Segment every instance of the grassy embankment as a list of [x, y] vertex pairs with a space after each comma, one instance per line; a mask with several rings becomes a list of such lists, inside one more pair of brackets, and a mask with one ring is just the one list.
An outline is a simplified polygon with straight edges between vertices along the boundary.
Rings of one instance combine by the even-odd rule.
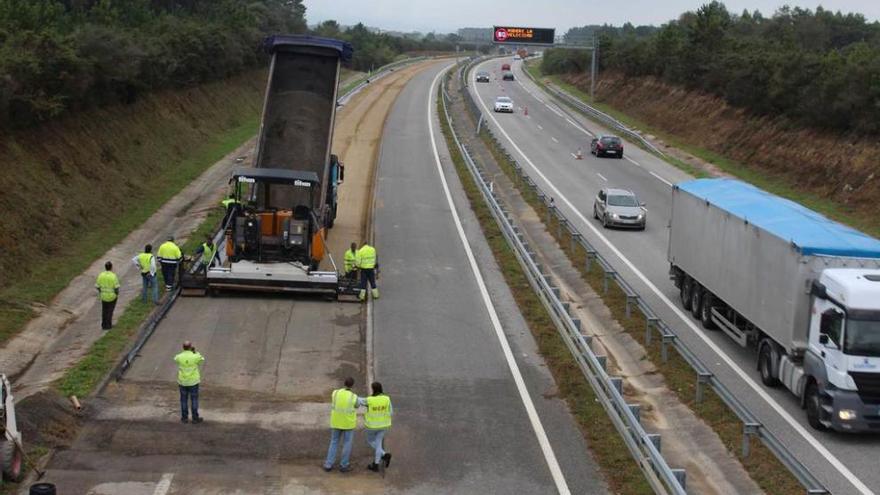
[[538, 345], [539, 350], [554, 378], [561, 398], [566, 401], [581, 430], [613, 493], [640, 494], [653, 493], [643, 474], [631, 457], [625, 445], [583, 375], [541, 301], [530, 285], [522, 268], [518, 263], [509, 263], [515, 257], [467, 168], [459, 151], [455, 146], [438, 94], [437, 108], [443, 133], [456, 170], [472, 208], [508, 286]]
[[[598, 83], [595, 107], [611, 115], [628, 126], [657, 137], [667, 144], [713, 165], [722, 172], [794, 201], [876, 237], [880, 237], [880, 221], [876, 199], [880, 191], [880, 145], [875, 138], [852, 136], [836, 136], [807, 129], [798, 128], [787, 122], [751, 116], [744, 111], [727, 106], [721, 99], [706, 95], [689, 93], [651, 79], [630, 80], [609, 73]], [[548, 80], [583, 101], [589, 102], [589, 82], [586, 76], [542, 75], [538, 62], [530, 62], [525, 67], [538, 81]], [[671, 157], [669, 162], [695, 177], [706, 177], [707, 173], [684, 161]]]
[[628, 318], [626, 314], [626, 294], [615, 284], [609, 284], [609, 290], [604, 292], [604, 274], [595, 262], [590, 271], [583, 262], [589, 254], [578, 244], [573, 245], [555, 217], [547, 223], [548, 209], [534, 191], [524, 183], [502, 148], [484, 130], [480, 136], [506, 175], [512, 180], [523, 197], [537, 213], [542, 222], [579, 271], [581, 276], [601, 298], [618, 324], [635, 340], [641, 342], [647, 353], [647, 357], [658, 369], [670, 390], [716, 432], [730, 453], [740, 461], [756, 483], [768, 493], [802, 493], [803, 489], [793, 476], [759, 440], [753, 440], [750, 457], [744, 459], [741, 454], [742, 422], [711, 389], [705, 390], [702, 403], [696, 402], [696, 374], [687, 362], [673, 350], [669, 354], [669, 361], [663, 362], [659, 335], [655, 335], [650, 344], [645, 341], [645, 316], [636, 308]]
[[54, 296], [101, 255], [140, 225], [167, 201], [210, 166], [256, 133], [266, 72], [256, 71], [227, 80], [185, 90], [152, 94], [133, 104], [89, 111], [38, 128], [0, 136], [0, 166], [5, 171], [0, 176], [0, 208], [9, 213], [0, 217], [0, 268], [4, 281], [0, 290], [0, 344], [17, 334]]

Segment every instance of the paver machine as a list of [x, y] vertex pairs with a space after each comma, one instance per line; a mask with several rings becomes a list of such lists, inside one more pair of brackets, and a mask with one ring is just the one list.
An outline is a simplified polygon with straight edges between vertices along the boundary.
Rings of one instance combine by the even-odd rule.
[[333, 226], [337, 209], [337, 191], [344, 178], [344, 167], [331, 151], [340, 63], [351, 58], [352, 48], [348, 42], [309, 36], [274, 36], [266, 39], [265, 48], [272, 56], [254, 167], [235, 170], [230, 180], [231, 189], [236, 201], [225, 219], [225, 234], [220, 239], [218, 256], [213, 266], [199, 274], [190, 274], [182, 278], [185, 289], [201, 288], [210, 291], [225, 289], [323, 293], [334, 297], [354, 290], [346, 280], [341, 281], [333, 261], [326, 248], [326, 232]]

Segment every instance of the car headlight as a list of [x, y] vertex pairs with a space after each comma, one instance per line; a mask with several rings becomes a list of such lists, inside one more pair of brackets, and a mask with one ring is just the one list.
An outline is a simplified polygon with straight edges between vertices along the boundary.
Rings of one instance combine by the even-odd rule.
[[619, 215], [615, 213], [612, 213], [612, 218], [617, 219], [619, 219]]
[[637, 215], [637, 219], [640, 220], [644, 219], [645, 215], [642, 213], [641, 213]]
[[842, 420], [847, 421], [856, 419], [857, 415], [856, 411], [847, 409], [843, 409], [838, 412], [838, 417]]

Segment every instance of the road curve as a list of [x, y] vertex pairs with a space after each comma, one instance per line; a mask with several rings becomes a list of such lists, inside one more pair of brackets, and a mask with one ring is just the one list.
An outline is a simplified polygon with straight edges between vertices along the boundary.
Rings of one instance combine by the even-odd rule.
[[[558, 105], [526, 77], [519, 61], [513, 64], [516, 81], [501, 81], [500, 60], [485, 61], [475, 69], [491, 72], [492, 82], [478, 84], [471, 78], [469, 85], [492, 128], [497, 130], [502, 143], [541, 187], [555, 197], [556, 205], [634, 287], [740, 400], [834, 493], [880, 493], [880, 471], [876, 470], [880, 436], [857, 436], [815, 432], [810, 428], [796, 398], [784, 389], [769, 389], [760, 384], [752, 350], [742, 349], [720, 332], [705, 332], [677, 304], [678, 292], [668, 277], [667, 248], [671, 184], [692, 178], [627, 141], [625, 159], [597, 158], [588, 153], [591, 137], [610, 131]], [[618, 187], [633, 190], [648, 206], [648, 229], [644, 232], [605, 230], [593, 218], [592, 205], [595, 194], [601, 187]], [[500, 95], [511, 96], [517, 111], [512, 114], [496, 114], [491, 111], [494, 98]], [[584, 160], [574, 159], [579, 147], [584, 151]]]

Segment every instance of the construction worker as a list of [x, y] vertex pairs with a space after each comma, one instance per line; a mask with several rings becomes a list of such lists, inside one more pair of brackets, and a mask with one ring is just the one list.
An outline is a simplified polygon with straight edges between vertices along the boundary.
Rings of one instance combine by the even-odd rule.
[[205, 272], [212, 266], [217, 254], [217, 247], [213, 240], [212, 236], [209, 234], [205, 234], [205, 241], [196, 249], [195, 254], [197, 255], [202, 254], [201, 262], [202, 268]]
[[367, 442], [374, 450], [374, 460], [366, 468], [377, 473], [380, 469], [380, 465], [383, 469], [390, 467], [391, 453], [385, 452], [383, 446], [383, 438], [392, 424], [393, 409], [390, 398], [384, 393], [381, 383], [374, 381], [371, 385], [372, 393], [370, 397], [358, 399], [358, 405], [368, 407], [364, 419], [364, 424], [367, 431]]
[[357, 261], [357, 244], [353, 241], [350, 246], [350, 249], [345, 251], [344, 256], [344, 274], [347, 278], [351, 278], [356, 275]]
[[233, 191], [228, 197], [220, 202], [225, 212], [224, 218], [221, 224], [221, 226], [225, 228], [227, 225], [228, 220], [232, 215], [235, 210], [240, 207], [241, 203], [235, 196]]
[[102, 322], [101, 329], [108, 330], [112, 328], [113, 313], [115, 308], [118, 297], [120, 285], [117, 276], [112, 270], [113, 266], [111, 262], [107, 261], [104, 266], [105, 270], [99, 274], [96, 280], [96, 287], [98, 291], [102, 307]]
[[330, 417], [331, 437], [327, 455], [323, 466], [324, 470], [328, 472], [332, 470], [335, 463], [340, 437], [343, 443], [340, 464], [340, 472], [347, 472], [351, 470], [350, 460], [354, 431], [357, 425], [357, 416], [356, 409], [358, 402], [358, 396], [350, 390], [354, 384], [354, 379], [349, 377], [344, 380], [344, 387], [333, 391], [331, 397], [331, 413]]
[[195, 350], [194, 345], [189, 341], [183, 342], [183, 351], [176, 355], [174, 359], [178, 366], [178, 382], [180, 395], [181, 417], [181, 423], [188, 423], [190, 409], [192, 414], [192, 423], [197, 424], [203, 421], [198, 412], [199, 403], [200, 365], [206, 360], [203, 356]]
[[371, 287], [371, 292], [373, 299], [379, 299], [379, 292], [376, 283], [375, 271], [378, 266], [377, 259], [377, 254], [375, 248], [364, 242], [361, 248], [357, 251], [356, 264], [361, 274], [361, 285], [359, 295], [359, 300], [366, 301], [366, 290], [368, 281]]
[[145, 304], [147, 301], [147, 294], [148, 290], [152, 285], [152, 296], [154, 304], [158, 304], [158, 288], [156, 262], [154, 255], [152, 253], [152, 244], [146, 244], [144, 251], [133, 258], [132, 261], [140, 271], [142, 278], [142, 299]]
[[166, 241], [160, 245], [157, 254], [161, 264], [162, 272], [166, 290], [173, 289], [175, 282], [175, 276], [182, 258], [182, 253], [179, 247], [175, 244], [173, 235], [169, 235]]

